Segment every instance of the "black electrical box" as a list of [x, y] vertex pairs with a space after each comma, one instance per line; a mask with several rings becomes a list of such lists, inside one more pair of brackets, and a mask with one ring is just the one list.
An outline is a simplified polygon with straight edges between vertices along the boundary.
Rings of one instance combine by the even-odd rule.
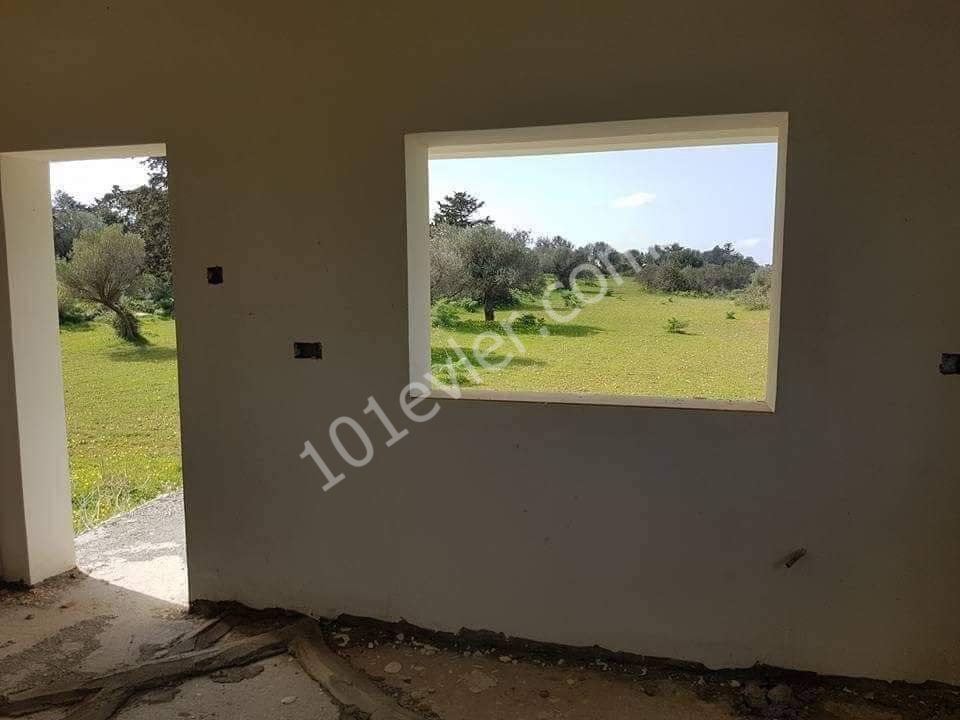
[[939, 367], [940, 373], [945, 375], [952, 374], [960, 374], [960, 353], [943, 353], [941, 357], [941, 362]]
[[294, 359], [322, 359], [322, 346], [320, 342], [294, 342]]

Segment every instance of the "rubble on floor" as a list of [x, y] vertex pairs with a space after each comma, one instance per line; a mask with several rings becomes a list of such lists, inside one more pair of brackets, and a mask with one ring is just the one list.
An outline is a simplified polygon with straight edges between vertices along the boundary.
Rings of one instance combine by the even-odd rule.
[[761, 666], [740, 670], [712, 671], [698, 664], [613, 653], [597, 648], [571, 648], [508, 638], [489, 632], [435, 633], [407, 625], [344, 617], [330, 625], [329, 643], [405, 705], [427, 717], [448, 720], [617, 720], [632, 718], [647, 720], [762, 718], [773, 720], [960, 720], [960, 689], [938, 683], [911, 684], [822, 676]]

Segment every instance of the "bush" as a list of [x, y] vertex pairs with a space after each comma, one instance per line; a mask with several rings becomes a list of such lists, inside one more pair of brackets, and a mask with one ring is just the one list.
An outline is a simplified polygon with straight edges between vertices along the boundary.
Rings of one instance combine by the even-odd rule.
[[562, 289], [557, 292], [558, 293], [563, 303], [565, 308], [569, 309], [580, 308], [584, 305], [578, 294], [570, 290]]
[[544, 325], [544, 320], [540, 317], [531, 313], [524, 313], [513, 321], [512, 326], [515, 331], [522, 332], [538, 332]]
[[736, 316], [735, 311], [731, 310], [726, 312], [726, 319], [731, 320], [736, 320]]
[[679, 334], [684, 334], [686, 329], [689, 325], [689, 321], [676, 318], [677, 317], [670, 317], [666, 322], [665, 327], [668, 333]]
[[466, 356], [462, 357], [452, 350], [444, 348], [431, 348], [431, 366], [430, 373], [437, 382], [446, 385], [456, 385], [473, 384], [471, 375], [468, 366], [469, 361]]
[[433, 305], [431, 309], [431, 323], [433, 327], [442, 328], [451, 328], [458, 324], [461, 319], [462, 305], [446, 298], [439, 298]]
[[152, 299], [148, 298], [134, 296], [134, 297], [125, 298], [124, 303], [127, 308], [133, 312], [152, 314], [156, 311], [156, 304]]
[[770, 267], [761, 267], [752, 276], [749, 284], [739, 295], [736, 300], [738, 304], [749, 310], [769, 309], [770, 305], [770, 293], [772, 281], [772, 271]]
[[93, 318], [93, 313], [79, 303], [62, 285], [58, 283], [57, 294], [58, 320], [60, 325], [69, 324], [77, 324], [89, 321]]
[[174, 299], [170, 296], [156, 299], [156, 313], [165, 316], [171, 316], [174, 312]]
[[481, 308], [480, 303], [471, 298], [461, 298], [455, 302], [466, 312], [478, 312]]

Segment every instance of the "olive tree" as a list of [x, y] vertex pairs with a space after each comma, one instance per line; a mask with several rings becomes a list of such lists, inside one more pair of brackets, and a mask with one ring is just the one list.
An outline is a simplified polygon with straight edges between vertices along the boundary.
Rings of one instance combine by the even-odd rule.
[[124, 295], [132, 291], [138, 283], [145, 256], [144, 243], [138, 235], [124, 233], [120, 225], [109, 225], [100, 229], [82, 231], [74, 243], [70, 259], [59, 262], [57, 268], [59, 280], [67, 290], [79, 299], [97, 303], [110, 310], [114, 315], [114, 327], [119, 337], [125, 340], [136, 341], [142, 340], [139, 330], [139, 321], [124, 305]]
[[535, 250], [542, 271], [553, 275], [562, 288], [571, 291], [573, 283], [573, 272], [580, 266], [588, 262], [589, 258], [588, 252], [582, 248], [577, 248], [569, 241], [560, 236], [556, 236], [552, 238], [539, 238], [536, 243]]
[[431, 298], [472, 299], [483, 307], [485, 321], [494, 321], [494, 311], [513, 302], [513, 291], [536, 292], [542, 288], [542, 278], [537, 259], [530, 247], [529, 234], [522, 232], [508, 233], [486, 223], [467, 227], [436, 225], [431, 232]]

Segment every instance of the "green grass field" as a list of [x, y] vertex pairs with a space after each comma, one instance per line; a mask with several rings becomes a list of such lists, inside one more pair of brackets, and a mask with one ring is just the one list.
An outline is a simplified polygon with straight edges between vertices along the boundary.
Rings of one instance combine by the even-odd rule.
[[[481, 371], [484, 389], [744, 400], [764, 399], [766, 382], [769, 310], [747, 311], [727, 299], [647, 294], [637, 283], [627, 279], [620, 288], [611, 283], [614, 295], [584, 306], [577, 317], [568, 324], [556, 324], [536, 303], [528, 303], [515, 311], [532, 313], [545, 319], [549, 337], [535, 332], [519, 335], [527, 351], [521, 356], [505, 345], [499, 353], [512, 352], [518, 356], [502, 371]], [[472, 348], [478, 334], [485, 329], [481, 313], [465, 313], [462, 322], [450, 329], [433, 328], [431, 341], [433, 362], [445, 362], [447, 339], [452, 338], [464, 349]], [[664, 326], [670, 316], [690, 322], [683, 334], [668, 333]], [[511, 311], [497, 311], [497, 320], [508, 318]], [[559, 298], [554, 292], [552, 306], [562, 308]], [[727, 319], [728, 310], [735, 312], [735, 319]], [[586, 287], [585, 294], [599, 291]]]
[[95, 322], [61, 328], [61, 339], [70, 467], [73, 491], [74, 530], [78, 532], [182, 485], [175, 329], [174, 320], [143, 317], [141, 330], [150, 344], [141, 346], [119, 341], [109, 323]]

